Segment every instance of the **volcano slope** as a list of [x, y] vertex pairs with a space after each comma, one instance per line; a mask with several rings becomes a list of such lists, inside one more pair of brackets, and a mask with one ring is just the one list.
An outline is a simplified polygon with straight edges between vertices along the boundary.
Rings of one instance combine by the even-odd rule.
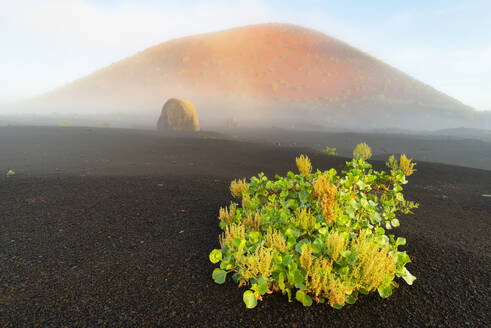
[[[357, 303], [338, 310], [319, 304], [305, 309], [299, 302], [288, 303], [286, 296], [271, 294], [253, 310], [246, 310], [242, 300], [242, 292], [231, 280], [220, 286], [211, 280], [212, 265], [208, 259], [209, 251], [218, 246], [218, 209], [231, 201], [227, 186], [232, 178], [252, 176], [262, 171], [269, 176], [294, 170], [295, 156], [301, 153], [309, 155], [316, 169], [343, 168], [345, 159], [323, 155], [305, 148], [274, 147], [270, 145], [220, 139], [219, 135], [203, 132], [196, 135], [172, 135], [116, 129], [57, 128], [0, 128], [0, 171], [15, 170], [16, 176], [0, 178], [0, 327], [41, 326], [45, 327], [80, 326], [258, 327], [465, 327], [485, 327], [490, 325], [489, 307], [490, 299], [489, 275], [491, 271], [489, 234], [491, 206], [490, 199], [480, 195], [490, 193], [491, 171], [420, 162], [406, 189], [407, 198], [421, 203], [414, 215], [402, 217], [395, 234], [407, 237], [407, 250], [414, 260], [407, 268], [418, 277], [413, 286], [402, 283], [386, 301], [375, 294], [363, 297]], [[372, 161], [376, 168], [383, 168], [383, 161]]]
[[253, 126], [274, 119], [284, 126], [302, 121], [323, 126], [368, 127], [372, 128], [389, 127], [430, 129], [463, 126], [481, 126], [489, 129], [489, 119], [458, 101], [411, 77], [373, 57], [341, 41], [314, 30], [290, 24], [260, 24], [175, 39], [153, 46], [34, 99], [26, 107], [33, 106], [32, 112], [41, 112], [47, 108], [61, 113], [74, 112], [81, 114], [122, 113], [152, 120], [167, 99], [176, 97], [191, 101], [196, 106], [202, 127], [224, 125], [227, 120], [235, 118], [243, 125]]

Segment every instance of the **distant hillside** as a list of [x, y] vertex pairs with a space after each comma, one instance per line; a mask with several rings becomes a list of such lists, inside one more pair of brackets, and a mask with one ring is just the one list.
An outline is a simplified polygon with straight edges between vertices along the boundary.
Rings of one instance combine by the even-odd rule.
[[156, 116], [166, 99], [172, 97], [183, 97], [195, 103], [202, 120], [209, 123], [235, 119], [246, 122], [276, 122], [293, 125], [297, 122], [306, 126], [347, 125], [365, 124], [369, 127], [394, 126], [401, 128], [415, 126], [422, 128], [429, 126], [442, 128], [462, 125], [462, 120], [474, 125], [475, 112], [458, 101], [416, 80], [388, 65], [340, 41], [319, 32], [294, 25], [275, 24], [249, 26], [177, 39], [152, 47], [57, 89], [32, 101], [31, 104], [59, 111], [69, 110], [79, 112], [118, 112], [151, 117]]
[[484, 141], [491, 142], [491, 130], [478, 129], [470, 128], [455, 128], [451, 129], [447, 129], [439, 130], [433, 132], [434, 135], [438, 135], [454, 137], [462, 138], [475, 139]]

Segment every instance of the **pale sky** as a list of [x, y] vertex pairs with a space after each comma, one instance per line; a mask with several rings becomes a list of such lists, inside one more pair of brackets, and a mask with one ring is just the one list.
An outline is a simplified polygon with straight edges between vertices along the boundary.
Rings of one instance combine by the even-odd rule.
[[420, 0], [404, 1], [304, 0], [300, 1], [276, 0], [270, 1], [254, 0], [168, 1], [144, 0], [136, 1], [98, 0], [0, 0], [0, 106], [48, 91], [151, 46], [173, 38], [251, 24], [274, 22], [298, 24], [315, 29], [342, 40], [378, 58], [412, 76], [479, 110], [491, 110], [491, 0], [446, 1], [438, 0], [428, 1]]

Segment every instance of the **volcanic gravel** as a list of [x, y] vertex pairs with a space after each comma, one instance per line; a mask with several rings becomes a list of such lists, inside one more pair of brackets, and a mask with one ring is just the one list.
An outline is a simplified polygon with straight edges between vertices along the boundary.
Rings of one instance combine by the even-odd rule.
[[[402, 281], [391, 297], [383, 300], [375, 292], [338, 311], [320, 303], [306, 308], [296, 301], [289, 303], [287, 297], [280, 294], [267, 295], [255, 309], [247, 310], [242, 300], [242, 290], [229, 278], [224, 285], [216, 285], [210, 277], [215, 266], [208, 259], [208, 253], [219, 245], [218, 209], [230, 202], [229, 181], [237, 177], [249, 177], [263, 171], [270, 177], [295, 169], [295, 157], [302, 153], [309, 155], [315, 169], [342, 168], [346, 159], [324, 155], [304, 148], [276, 147], [264, 144], [225, 140], [212, 133], [169, 135], [150, 132], [116, 129], [0, 127], [0, 312], [0, 326], [11, 327], [31, 326], [50, 327], [127, 327], [150, 326], [181, 327], [485, 327], [491, 326], [490, 307], [490, 249], [491, 199], [482, 195], [491, 193], [491, 171], [418, 162], [416, 175], [410, 177], [406, 190], [407, 199], [421, 203], [414, 215], [404, 216], [394, 233], [407, 239], [406, 249], [413, 260], [407, 267], [417, 278], [412, 287]], [[11, 168], [16, 176], [6, 177], [5, 172]], [[377, 168], [383, 168], [383, 162], [372, 161]]]

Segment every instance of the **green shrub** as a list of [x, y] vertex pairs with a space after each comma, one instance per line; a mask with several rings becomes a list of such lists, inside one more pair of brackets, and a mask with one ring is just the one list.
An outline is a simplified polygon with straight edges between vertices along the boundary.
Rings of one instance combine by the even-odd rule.
[[103, 121], [99, 123], [99, 126], [104, 128], [108, 128], [112, 127], [112, 124], [110, 122], [106, 121]]
[[332, 156], [337, 156], [338, 154], [335, 147], [331, 148], [328, 146], [327, 145], [323, 151], [326, 154]]
[[405, 239], [391, 234], [387, 235], [385, 231], [400, 226], [396, 213], [409, 213], [419, 205], [406, 201], [402, 193], [402, 185], [407, 183], [406, 177], [414, 171], [409, 160], [404, 155], [399, 162], [393, 157], [387, 163], [391, 173], [375, 171], [362, 155], [348, 162], [340, 177], [334, 169], [313, 172], [310, 160], [302, 155], [296, 159], [300, 173], [287, 172], [286, 177], [277, 176], [271, 181], [262, 173], [248, 180], [234, 180], [230, 187], [233, 196], [241, 201], [241, 207], [232, 202], [229, 207], [219, 209], [219, 226], [224, 231], [219, 238], [221, 249], [214, 249], [209, 256], [211, 263], [221, 263], [213, 272], [212, 277], [216, 283], [223, 284], [229, 272], [239, 287], [248, 286], [242, 297], [247, 308], [253, 308], [264, 295], [280, 291], [288, 296], [290, 302], [294, 298], [306, 306], [327, 301], [333, 308], [340, 308], [346, 304], [353, 304], [360, 294], [367, 294], [376, 289], [382, 298], [389, 297], [397, 284], [394, 277], [402, 277], [410, 286], [415, 279], [404, 266], [411, 261], [405, 251], [399, 251], [397, 247], [406, 243]]
[[58, 125], [62, 127], [68, 127], [72, 126], [72, 123], [71, 122], [66, 120], [63, 120], [59, 122]]

